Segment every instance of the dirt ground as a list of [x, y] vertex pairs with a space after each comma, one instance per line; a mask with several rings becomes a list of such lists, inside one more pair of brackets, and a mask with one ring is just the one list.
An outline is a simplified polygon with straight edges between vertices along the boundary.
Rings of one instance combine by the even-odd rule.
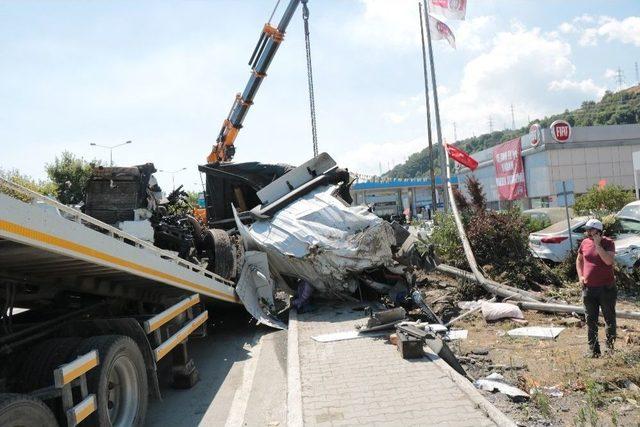
[[[471, 377], [478, 379], [495, 372], [503, 375], [508, 383], [530, 394], [531, 398], [527, 401], [517, 403], [501, 393], [482, 392], [488, 399], [520, 425], [527, 426], [575, 425], [580, 426], [640, 426], [640, 321], [618, 319], [618, 337], [615, 354], [596, 359], [587, 358], [587, 331], [583, 321], [575, 316], [524, 311], [524, 316], [528, 323], [524, 325], [509, 320], [487, 323], [480, 312], [456, 323], [453, 328], [468, 329], [468, 339], [450, 343], [450, 347], [458, 355], [463, 366]], [[454, 288], [456, 281], [445, 276], [430, 274], [425, 292], [435, 311], [447, 319], [456, 313], [455, 304], [462, 295]], [[505, 331], [522, 326], [559, 326], [565, 328], [555, 340], [543, 340], [532, 338], [512, 338]], [[639, 297], [619, 296], [618, 309], [640, 311]], [[559, 292], [554, 290], [554, 296], [562, 296], [572, 304], [579, 305], [579, 292], [569, 286]], [[604, 328], [600, 327], [600, 345], [604, 345]]]

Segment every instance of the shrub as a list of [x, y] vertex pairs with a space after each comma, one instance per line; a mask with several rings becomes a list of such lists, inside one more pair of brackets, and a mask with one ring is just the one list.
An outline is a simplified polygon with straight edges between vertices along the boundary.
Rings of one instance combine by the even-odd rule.
[[[539, 261], [533, 257], [528, 248], [528, 238], [529, 232], [528, 223], [517, 208], [499, 212], [486, 210], [486, 199], [482, 186], [475, 178], [471, 177], [465, 183], [470, 198], [470, 202], [460, 193], [456, 198], [466, 232], [478, 263], [492, 279], [510, 284], [524, 289], [535, 287], [539, 284], [559, 284], [558, 278], [548, 269], [542, 268]], [[436, 217], [436, 226], [430, 240], [434, 244], [437, 255], [445, 262], [460, 268], [468, 268], [453, 216], [440, 213]]]
[[528, 215], [525, 219], [526, 225], [529, 233], [533, 233], [544, 229], [550, 226], [551, 222], [547, 219], [543, 218], [535, 218]]
[[632, 192], [625, 190], [622, 186], [616, 185], [607, 185], [601, 188], [595, 184], [587, 193], [577, 197], [574, 207], [574, 212], [579, 215], [596, 215], [605, 212], [609, 213], [616, 212], [635, 199]]

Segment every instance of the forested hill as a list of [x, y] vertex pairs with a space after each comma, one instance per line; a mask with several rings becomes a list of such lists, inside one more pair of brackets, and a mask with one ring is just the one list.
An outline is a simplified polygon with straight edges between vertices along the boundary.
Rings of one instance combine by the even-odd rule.
[[[469, 153], [478, 152], [527, 133], [531, 123], [538, 122], [544, 127], [548, 127], [554, 121], [558, 119], [565, 119], [573, 126], [611, 125], [618, 124], [635, 124], [640, 123], [640, 86], [633, 87], [614, 93], [607, 91], [599, 102], [591, 101], [584, 101], [580, 108], [547, 117], [532, 122], [525, 127], [519, 129], [497, 131], [459, 141], [458, 146]], [[398, 165], [382, 176], [389, 178], [407, 178], [428, 176], [428, 152], [426, 148], [420, 152], [412, 154], [405, 163]], [[434, 152], [436, 169], [436, 173], [440, 171], [438, 154]]]

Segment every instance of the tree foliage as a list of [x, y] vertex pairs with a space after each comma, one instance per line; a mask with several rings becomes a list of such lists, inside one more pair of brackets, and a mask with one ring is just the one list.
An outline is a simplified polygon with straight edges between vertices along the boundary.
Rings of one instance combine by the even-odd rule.
[[48, 163], [45, 168], [49, 178], [57, 187], [56, 196], [61, 203], [68, 204], [77, 204], [84, 201], [86, 184], [92, 172], [92, 164], [82, 159], [77, 157], [72, 152], [64, 151], [60, 157], [56, 157], [53, 163]]
[[[1, 169], [0, 170], [0, 177], [24, 187], [28, 189], [44, 195], [56, 197], [56, 185], [48, 181], [36, 180], [27, 175], [21, 173], [16, 169], [6, 171]], [[0, 192], [5, 193], [24, 201], [30, 201], [31, 198], [23, 194], [10, 189], [0, 183]]]
[[588, 192], [576, 198], [574, 208], [574, 212], [579, 215], [598, 215], [602, 213], [607, 213], [616, 212], [635, 199], [632, 192], [625, 190], [622, 186], [616, 185], [607, 185], [601, 188], [595, 184]]

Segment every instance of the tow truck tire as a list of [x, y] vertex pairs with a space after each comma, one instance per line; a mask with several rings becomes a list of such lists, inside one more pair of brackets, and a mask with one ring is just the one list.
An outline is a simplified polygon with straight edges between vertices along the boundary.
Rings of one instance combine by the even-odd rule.
[[104, 426], [143, 426], [148, 403], [148, 386], [146, 369], [143, 357], [136, 343], [129, 337], [118, 335], [105, 335], [88, 338], [81, 343], [77, 351], [78, 356], [95, 349], [99, 353], [99, 365], [87, 373], [87, 383], [89, 392], [95, 394], [97, 398], [97, 409], [90, 417], [90, 424]]
[[58, 423], [54, 415], [47, 405], [42, 401], [27, 395], [10, 393], [8, 394], [0, 394], [0, 426], [7, 427], [57, 427]]
[[207, 269], [226, 279], [230, 279], [235, 268], [234, 255], [233, 248], [229, 236], [224, 230], [216, 229], [209, 229], [205, 239], [205, 244], [209, 260]]
[[69, 338], [56, 338], [47, 340], [37, 345], [29, 351], [22, 361], [22, 365], [20, 387], [20, 392], [27, 392], [53, 385], [54, 383], [53, 371], [61, 365], [71, 361], [74, 357], [76, 349], [83, 338], [75, 337]]

